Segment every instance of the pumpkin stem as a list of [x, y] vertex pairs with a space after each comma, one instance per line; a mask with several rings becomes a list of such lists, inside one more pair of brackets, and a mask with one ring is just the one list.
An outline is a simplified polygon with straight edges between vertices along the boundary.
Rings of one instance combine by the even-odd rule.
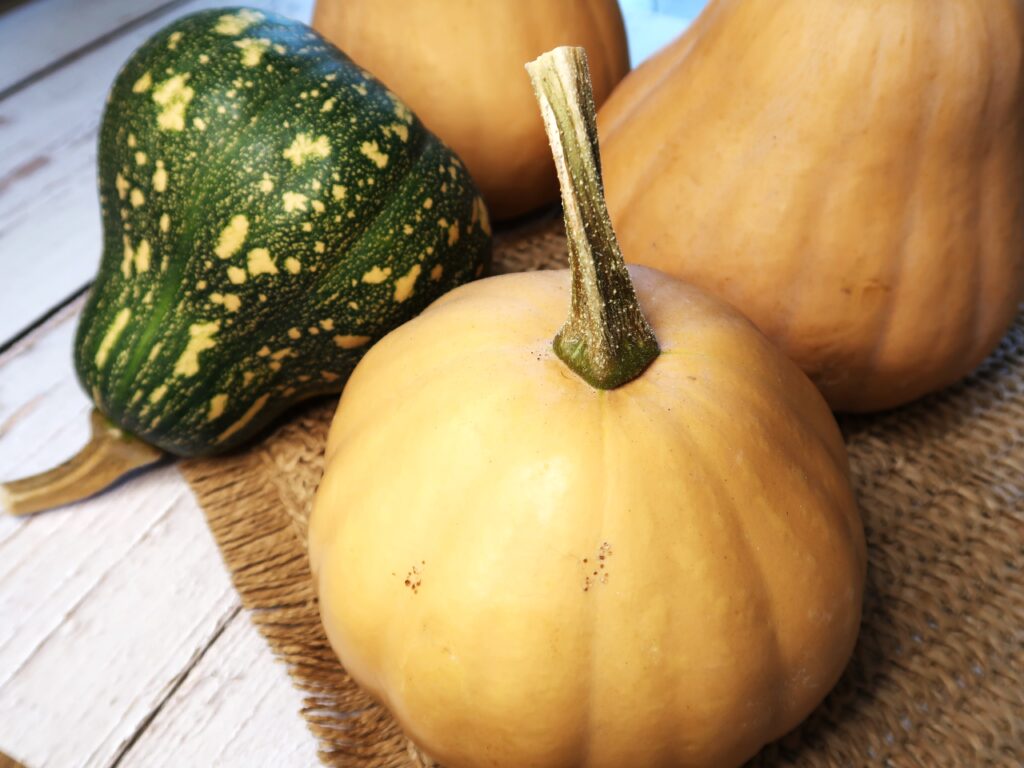
[[546, 53], [526, 65], [534, 87], [551, 147], [560, 183], [567, 236], [572, 286], [570, 316], [553, 341], [554, 351], [565, 364], [596, 389], [614, 389], [638, 377], [661, 352], [656, 337], [643, 314], [613, 230], [605, 202], [598, 147], [596, 112], [585, 51], [579, 47], [560, 47]]
[[59, 466], [34, 476], [0, 484], [0, 510], [16, 516], [27, 515], [87, 498], [104, 489], [128, 472], [157, 461], [165, 455], [162, 451], [124, 432], [112, 424], [95, 408], [91, 413], [92, 434], [88, 443], [73, 457]]

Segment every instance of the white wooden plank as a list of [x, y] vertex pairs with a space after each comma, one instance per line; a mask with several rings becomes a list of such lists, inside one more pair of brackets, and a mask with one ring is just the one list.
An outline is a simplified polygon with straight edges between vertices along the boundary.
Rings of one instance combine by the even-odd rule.
[[117, 29], [167, 4], [168, 0], [67, 0], [35, 0], [17, 6], [0, 14], [0, 92], [4, 92], [16, 84], [91, 44]]
[[[0, 103], [0, 267], [5, 277], [0, 312], [0, 345], [16, 335], [51, 308], [82, 288], [94, 276], [101, 249], [101, 234], [95, 178], [95, 140], [107, 91], [121, 65], [142, 42], [176, 17], [205, 8], [223, 6], [222, 0], [198, 0], [173, 7], [172, 11], [133, 29]], [[311, 17], [312, 0], [252, 0], [245, 5], [267, 9], [305, 21]]]
[[[237, 611], [238, 601], [197, 504], [174, 466], [168, 465], [125, 483], [90, 501], [27, 519], [0, 516], [0, 744], [31, 766], [105, 765], [145, 722], [223, 623]], [[74, 450], [85, 437], [88, 405], [74, 383], [69, 355], [76, 307], [59, 315], [0, 358], [0, 475], [5, 477], [50, 466]]]
[[[222, 566], [200, 510], [171, 467], [94, 502], [51, 517], [89, 516], [93, 535], [102, 540], [87, 547], [67, 535], [65, 526], [53, 522], [54, 554], [79, 560], [75, 567], [66, 565], [63, 560], [40, 563], [36, 552], [25, 562], [29, 577], [5, 580], [0, 588], [0, 601], [24, 603], [33, 586], [49, 587], [46, 609], [19, 626], [16, 651], [32, 646], [27, 656], [0, 648], [6, 680], [0, 686], [0, 738], [34, 766], [106, 766], [150, 716], [237, 606], [237, 597]], [[131, 547], [107, 546], [110, 539], [131, 539]]]
[[233, 619], [223, 634], [191, 672], [136, 744], [126, 754], [120, 765], [142, 768], [174, 768], [181, 766], [215, 765], [221, 768], [247, 768], [258, 764], [282, 768], [317, 765], [316, 743], [300, 716], [301, 696], [291, 685], [283, 665], [268, 661], [271, 652], [244, 612]]
[[[311, 765], [315, 745], [298, 713], [301, 700], [244, 614], [234, 620], [242, 624], [207, 646], [223, 622], [235, 616], [238, 602], [200, 511], [173, 465], [135, 477], [93, 500], [25, 520], [0, 516], [0, 747], [32, 767], [107, 765], [124, 750], [127, 756], [142, 748], [133, 764], [146, 766], [157, 753], [170, 765], [213, 765], [203, 755], [217, 747], [225, 764]], [[90, 405], [73, 379], [70, 352], [80, 299], [0, 357], [0, 479], [43, 469], [68, 456], [87, 436], [86, 416]], [[211, 722], [191, 740], [181, 738], [196, 729], [196, 718]], [[179, 678], [201, 653], [203, 657], [178, 689]], [[147, 732], [154, 712], [170, 693], [169, 701], [151, 721], [156, 733]], [[237, 733], [231, 745], [217, 742]]]

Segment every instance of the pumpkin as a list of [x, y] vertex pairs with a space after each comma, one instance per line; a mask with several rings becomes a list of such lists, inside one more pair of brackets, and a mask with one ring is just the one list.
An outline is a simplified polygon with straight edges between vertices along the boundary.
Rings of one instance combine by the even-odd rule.
[[[569, 238], [570, 270], [497, 276], [456, 289], [384, 339], [361, 361], [347, 385], [329, 433], [325, 471], [309, 524], [309, 553], [327, 637], [352, 677], [389, 708], [419, 747], [449, 768], [478, 767], [735, 766], [803, 719], [838, 679], [857, 636], [865, 567], [864, 535], [849, 484], [845, 448], [831, 412], [811, 382], [736, 311], [705, 293], [641, 266], [626, 270], [602, 202], [593, 103], [587, 99], [583, 51], [561, 48], [530, 65], [555, 145]], [[571, 300], [570, 319], [550, 342]]]
[[[23, 512], [48, 502], [57, 481], [80, 497], [112, 479], [95, 470], [125, 448], [124, 435], [180, 457], [225, 451], [252, 439], [272, 420], [299, 400], [340, 390], [353, 365], [373, 342], [445, 291], [480, 274], [491, 256], [487, 211], [463, 165], [396, 96], [303, 24], [252, 10], [204, 11], [172, 23], [135, 52], [115, 80], [102, 122], [98, 155], [105, 246], [97, 278], [78, 325], [74, 358], [79, 379], [106, 420], [93, 430], [107, 447], [44, 482], [7, 488]], [[153, 449], [143, 447], [139, 460], [153, 461]]]
[[836, 410], [868, 411], [896, 406], [956, 382], [987, 356], [1012, 322], [1024, 290], [1024, 5], [1017, 0], [866, 1], [714, 0], [687, 33], [624, 80], [599, 114], [609, 209], [627, 261], [659, 268], [712, 292], [736, 305], [810, 375]]
[[512, 218], [557, 200], [558, 193], [555, 172], [531, 90], [522, 75], [522, 64], [556, 45], [581, 45], [588, 50], [593, 67], [595, 96], [600, 104], [629, 70], [628, 50], [622, 17], [616, 0], [492, 0], [469, 3], [457, 0], [424, 3], [405, 0], [317, 0], [312, 26], [361, 64], [389, 84], [434, 131], [463, 158], [496, 220]]

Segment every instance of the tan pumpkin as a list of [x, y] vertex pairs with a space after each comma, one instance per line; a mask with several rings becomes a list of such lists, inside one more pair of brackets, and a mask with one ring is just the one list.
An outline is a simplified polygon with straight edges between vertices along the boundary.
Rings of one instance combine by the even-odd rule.
[[[601, 198], [592, 107], [580, 111], [575, 88], [586, 74], [579, 51], [558, 50], [531, 67], [550, 120], [562, 133], [557, 151], [570, 244], [571, 270], [497, 276], [453, 291], [375, 346], [357, 367], [344, 393], [329, 434], [324, 475], [310, 520], [309, 551], [326, 634], [352, 677], [392, 710], [413, 741], [448, 768], [728, 767], [737, 765], [802, 720], [834, 684], [850, 655], [858, 630], [865, 564], [862, 528], [849, 485], [844, 445], [828, 406], [808, 379], [735, 310], [698, 290], [645, 267], [625, 268]], [[570, 318], [551, 345], [571, 298]]]
[[556, 200], [558, 187], [541, 120], [522, 68], [525, 62], [558, 45], [578, 45], [587, 48], [593, 72], [595, 97], [600, 105], [629, 69], [628, 51], [622, 17], [616, 0], [432, 0], [428, 2], [404, 0], [317, 0], [313, 20], [314, 28], [393, 89], [431, 129], [462, 158], [482, 193], [493, 219], [503, 220], [523, 214]]
[[627, 261], [656, 267], [711, 291], [735, 304], [805, 369], [837, 410], [866, 411], [898, 405], [954, 382], [972, 370], [993, 349], [1015, 315], [1024, 287], [1024, 86], [1022, 71], [1024, 3], [1012, 0], [714, 0], [688, 32], [625, 79], [598, 115], [609, 209]]

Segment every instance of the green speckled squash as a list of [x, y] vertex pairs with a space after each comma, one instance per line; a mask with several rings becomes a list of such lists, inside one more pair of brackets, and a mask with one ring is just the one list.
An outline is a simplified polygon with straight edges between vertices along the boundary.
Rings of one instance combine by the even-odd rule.
[[76, 373], [98, 409], [122, 432], [170, 453], [187, 457], [218, 452], [246, 442], [292, 404], [315, 395], [339, 391], [356, 362], [372, 343], [450, 289], [481, 274], [490, 260], [491, 240], [486, 209], [462, 163], [390, 91], [304, 24], [254, 10], [233, 8], [201, 12], [174, 22], [143, 45], [124, 66], [110, 93], [99, 137], [99, 178], [105, 241], [100, 270], [79, 325], [75, 346]]

